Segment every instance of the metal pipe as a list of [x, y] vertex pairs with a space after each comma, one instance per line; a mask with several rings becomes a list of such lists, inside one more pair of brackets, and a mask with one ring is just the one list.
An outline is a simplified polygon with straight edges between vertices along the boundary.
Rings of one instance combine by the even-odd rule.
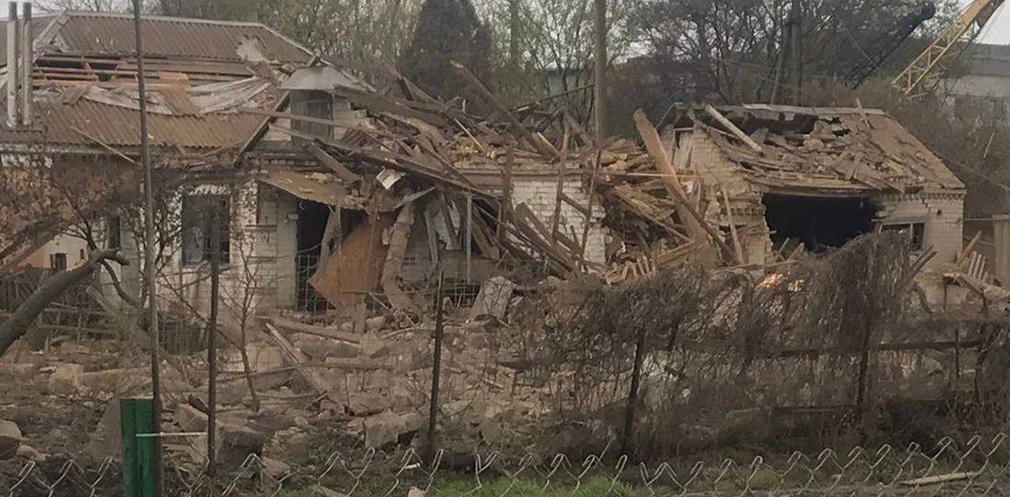
[[440, 376], [442, 349], [444, 334], [443, 282], [444, 270], [440, 269], [436, 294], [436, 321], [434, 337], [434, 348], [432, 370], [432, 383], [430, 399], [428, 435], [426, 454], [426, 461], [432, 464], [435, 459], [437, 447], [436, 435], [437, 427], [437, 418], [439, 407]]
[[6, 86], [7, 108], [7, 122], [9, 127], [15, 127], [18, 123], [17, 88], [18, 82], [18, 59], [17, 55], [19, 38], [18, 37], [18, 6], [16, 0], [9, 2], [9, 14], [7, 26], [7, 65]]
[[34, 62], [34, 56], [33, 45], [34, 41], [31, 28], [32, 10], [32, 6], [31, 2], [25, 2], [23, 6], [21, 59], [21, 71], [20, 75], [21, 87], [21, 121], [23, 125], [30, 126], [33, 120], [32, 109], [32, 77]]

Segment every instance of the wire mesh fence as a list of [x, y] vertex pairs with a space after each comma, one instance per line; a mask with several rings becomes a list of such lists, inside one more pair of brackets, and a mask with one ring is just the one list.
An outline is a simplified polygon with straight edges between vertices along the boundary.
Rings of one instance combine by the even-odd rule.
[[[809, 495], [1002, 495], [1010, 484], [1010, 446], [1004, 433], [960, 439], [945, 437], [932, 447], [885, 445], [838, 450], [827, 448], [816, 453], [796, 453], [748, 458], [712, 458], [702, 461], [636, 462], [607, 450], [578, 460], [562, 454], [527, 454], [516, 456], [493, 451], [478, 451], [464, 455], [439, 451], [429, 463], [413, 450], [387, 452], [371, 450], [354, 454], [335, 452], [313, 463], [291, 464], [250, 455], [234, 470], [212, 478], [201, 472], [170, 471], [167, 488], [170, 495], [189, 497], [208, 495], [233, 496], [438, 496], [552, 496]], [[0, 484], [0, 496], [118, 496], [119, 465], [110, 457], [89, 469], [70, 459], [57, 465], [24, 462], [17, 475]]]

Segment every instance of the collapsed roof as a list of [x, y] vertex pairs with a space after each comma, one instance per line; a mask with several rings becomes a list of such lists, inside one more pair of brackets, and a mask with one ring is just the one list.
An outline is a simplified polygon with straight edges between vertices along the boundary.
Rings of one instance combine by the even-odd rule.
[[[239, 147], [253, 137], [264, 123], [264, 116], [240, 111], [239, 107], [270, 110], [284, 97], [281, 85], [295, 70], [318, 62], [308, 50], [261, 24], [212, 21], [148, 16], [142, 20], [148, 100], [151, 145], [185, 151]], [[0, 126], [0, 143], [32, 143], [44, 140], [46, 144], [67, 147], [110, 147], [129, 148], [139, 146], [139, 100], [136, 81], [137, 67], [132, 16], [116, 14], [66, 12], [33, 18], [31, 24], [34, 38], [33, 95], [35, 122], [29, 127]], [[360, 88], [364, 84], [340, 69], [331, 69], [342, 73], [343, 81]], [[0, 36], [0, 47], [6, 51], [6, 36]]]
[[801, 193], [839, 195], [864, 195], [868, 192], [897, 193], [912, 193], [924, 190], [964, 192], [964, 185], [933, 153], [898, 122], [880, 110], [852, 108], [819, 108], [750, 104], [718, 107], [683, 105], [673, 107], [661, 123], [677, 128], [692, 128], [708, 136], [746, 179], [772, 193]]

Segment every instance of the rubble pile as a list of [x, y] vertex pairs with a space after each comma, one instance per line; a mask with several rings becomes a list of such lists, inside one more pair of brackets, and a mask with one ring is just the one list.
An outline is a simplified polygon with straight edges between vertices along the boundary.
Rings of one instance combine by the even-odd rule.
[[[223, 463], [239, 465], [250, 454], [255, 454], [281, 473], [293, 462], [302, 461], [337, 447], [387, 448], [399, 445], [421, 448], [427, 429], [432, 371], [432, 325], [396, 326], [379, 316], [368, 319], [368, 331], [356, 334], [340, 327], [311, 324], [305, 316], [300, 320], [268, 316], [261, 321], [264, 332], [251, 333], [246, 350], [251, 370], [246, 371], [238, 349], [224, 349], [217, 388], [218, 456]], [[45, 353], [0, 364], [12, 382], [33, 382], [27, 393], [45, 400], [53, 418], [61, 417], [71, 405], [89, 410], [90, 415], [79, 417], [81, 442], [73, 446], [34, 430], [23, 435], [14, 420], [27, 419], [29, 408], [11, 414], [0, 408], [0, 458], [29, 457], [41, 460], [57, 454], [99, 460], [120, 454], [119, 398], [148, 395], [151, 383], [143, 354], [125, 360], [100, 342], [77, 344], [65, 341]], [[468, 453], [476, 445], [522, 444], [515, 430], [536, 425], [546, 417], [550, 394], [526, 381], [498, 354], [492, 314], [503, 307], [484, 298], [488, 312], [456, 309], [445, 324], [441, 377], [439, 428], [447, 450]], [[182, 372], [165, 362], [162, 369], [165, 432], [180, 434], [166, 439], [167, 459], [176, 467], [197, 473], [206, 461], [208, 377], [203, 354], [174, 357]], [[515, 297], [509, 292], [498, 299], [507, 308]]]

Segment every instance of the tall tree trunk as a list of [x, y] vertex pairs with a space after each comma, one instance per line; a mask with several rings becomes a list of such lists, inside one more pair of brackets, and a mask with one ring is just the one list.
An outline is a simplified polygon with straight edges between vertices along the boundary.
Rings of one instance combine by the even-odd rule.
[[113, 260], [123, 265], [130, 263], [118, 254], [118, 249], [99, 251], [92, 255], [85, 264], [75, 269], [59, 273], [51, 277], [23, 303], [0, 326], [0, 357], [4, 354], [16, 340], [25, 334], [36, 319], [53, 301], [57, 299], [71, 287], [80, 282], [90, 277], [101, 267], [103, 262], [107, 260]]
[[510, 44], [510, 60], [512, 67], [517, 69], [520, 65], [520, 39], [518, 35], [520, 30], [520, 0], [509, 0], [510, 26], [509, 42]]

